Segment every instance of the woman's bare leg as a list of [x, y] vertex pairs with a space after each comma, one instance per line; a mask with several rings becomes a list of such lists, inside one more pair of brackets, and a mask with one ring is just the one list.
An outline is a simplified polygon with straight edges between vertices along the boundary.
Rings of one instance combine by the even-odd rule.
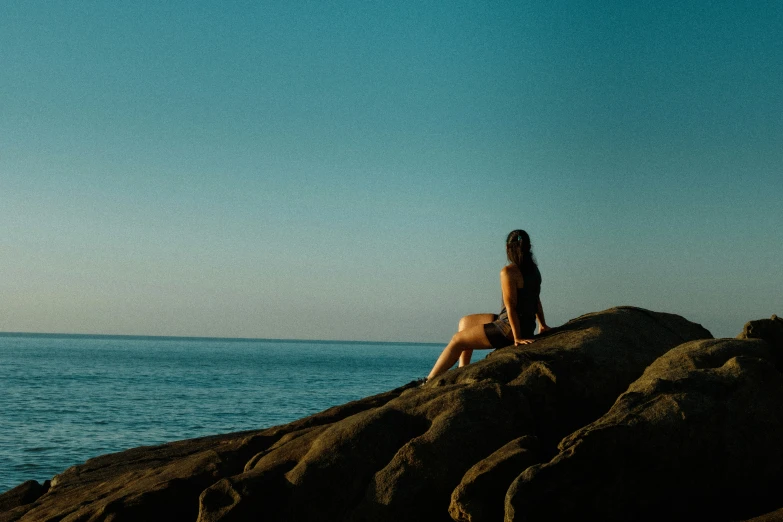
[[429, 380], [443, 373], [451, 368], [465, 350], [482, 349], [488, 349], [492, 348], [485, 334], [483, 325], [477, 325], [458, 332], [454, 335], [439, 357], [427, 378]]
[[[458, 331], [462, 331], [469, 328], [493, 322], [496, 318], [495, 314], [482, 313], [484, 314], [473, 314], [462, 317], [459, 323]], [[461, 354], [459, 358], [459, 366], [461, 367], [469, 364], [473, 353], [473, 349], [466, 349]]]

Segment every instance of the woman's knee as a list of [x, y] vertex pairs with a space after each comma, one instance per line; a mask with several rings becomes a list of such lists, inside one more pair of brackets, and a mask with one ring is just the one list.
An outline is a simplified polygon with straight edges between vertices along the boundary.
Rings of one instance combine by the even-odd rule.
[[460, 331], [476, 326], [492, 322], [495, 318], [494, 314], [483, 313], [479, 314], [472, 314], [464, 316], [460, 319], [458, 329]]
[[453, 349], [460, 351], [466, 349], [468, 340], [466, 335], [461, 330], [456, 333], [453, 336], [450, 343]]
[[468, 316], [463, 316], [460, 320], [458, 326], [458, 331], [461, 331], [471, 326], [473, 321], [471, 320], [472, 316], [470, 315], [466, 315]]

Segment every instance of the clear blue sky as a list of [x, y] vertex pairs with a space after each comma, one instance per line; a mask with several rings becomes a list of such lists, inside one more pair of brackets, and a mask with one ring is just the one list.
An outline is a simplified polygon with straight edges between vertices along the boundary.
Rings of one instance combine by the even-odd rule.
[[130, 2], [25, 0], [0, 3], [0, 331], [214, 336], [447, 342], [461, 314], [499, 311], [504, 237], [513, 227], [529, 230], [544, 279], [542, 298], [551, 325], [615, 305], [632, 305], [681, 314], [721, 336], [735, 336], [747, 320], [783, 313], [783, 5], [778, 1], [643, 2], [441, 1]]

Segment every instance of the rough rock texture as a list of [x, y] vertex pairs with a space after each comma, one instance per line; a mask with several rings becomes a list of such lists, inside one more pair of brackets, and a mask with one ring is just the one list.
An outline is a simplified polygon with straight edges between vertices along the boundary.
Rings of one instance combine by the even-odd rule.
[[742, 332], [736, 337], [739, 339], [762, 339], [766, 341], [778, 351], [783, 350], [783, 319], [773, 315], [770, 319], [766, 319], [751, 321], [745, 324]]
[[0, 513], [4, 513], [29, 504], [41, 497], [50, 487], [50, 482], [46, 481], [43, 485], [34, 480], [29, 480], [10, 490], [0, 496]]
[[[783, 507], [772, 512], [761, 515], [750, 519], [747, 519], [743, 522], [783, 522]], [[778, 502], [779, 505], [783, 502]]]
[[715, 341], [704, 328], [676, 316], [626, 306], [585, 315], [547, 333], [531, 346], [498, 350], [482, 361], [450, 372], [420, 388], [413, 384], [268, 430], [211, 437], [133, 450], [91, 460], [54, 478], [50, 489], [38, 498], [17, 503], [0, 515], [0, 520], [93, 521], [105, 520], [186, 521], [432, 521], [537, 520], [596, 519], [586, 515], [597, 513], [606, 518], [643, 519], [663, 505], [686, 497], [684, 513], [717, 513], [715, 520], [728, 520], [727, 511], [714, 507], [729, 498], [746, 506], [731, 513], [748, 518], [782, 507], [772, 499], [783, 462], [783, 453], [772, 441], [781, 434], [776, 406], [783, 396], [775, 345], [780, 319], [749, 323], [742, 339]]
[[506, 521], [569, 520], [736, 520], [760, 514], [780, 506], [783, 471], [783, 376], [780, 372], [783, 350], [779, 342], [783, 323], [773, 316], [771, 320], [748, 323], [740, 339], [701, 340], [685, 343], [660, 357], [635, 381], [604, 416], [562, 439], [558, 453], [550, 462], [530, 466], [517, 479], [506, 494]]
[[[247, 432], [188, 440], [154, 447], [142, 447], [88, 460], [85, 464], [73, 467], [54, 477], [47, 493], [31, 503], [15, 502], [16, 507], [0, 513], [0, 522], [25, 521], [138, 521], [153, 522], [195, 520], [198, 515], [198, 498], [203, 490], [224, 476], [241, 472], [245, 464], [252, 456], [292, 433], [316, 429], [319, 425], [335, 423], [365, 409], [377, 407], [400, 393], [393, 391], [333, 408], [289, 424], [257, 432]], [[5, 505], [6, 499], [15, 489], [0, 496], [0, 505]]]
[[521, 471], [532, 465], [543, 461], [538, 438], [531, 436], [524, 436], [513, 440], [473, 466], [465, 473], [459, 486], [452, 492], [450, 514], [454, 520], [463, 520], [475, 522], [486, 521], [499, 521], [504, 519], [504, 500], [507, 489]]

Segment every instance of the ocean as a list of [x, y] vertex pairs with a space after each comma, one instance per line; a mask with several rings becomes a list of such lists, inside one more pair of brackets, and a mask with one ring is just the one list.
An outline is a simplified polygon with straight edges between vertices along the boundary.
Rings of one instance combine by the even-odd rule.
[[[436, 344], [108, 336], [19, 334], [0, 333], [0, 493], [30, 479], [42, 481], [92, 457], [136, 447], [229, 432], [262, 429], [289, 422], [334, 406], [398, 387], [427, 374], [444, 345]], [[485, 357], [488, 351], [476, 351], [474, 361]]]

